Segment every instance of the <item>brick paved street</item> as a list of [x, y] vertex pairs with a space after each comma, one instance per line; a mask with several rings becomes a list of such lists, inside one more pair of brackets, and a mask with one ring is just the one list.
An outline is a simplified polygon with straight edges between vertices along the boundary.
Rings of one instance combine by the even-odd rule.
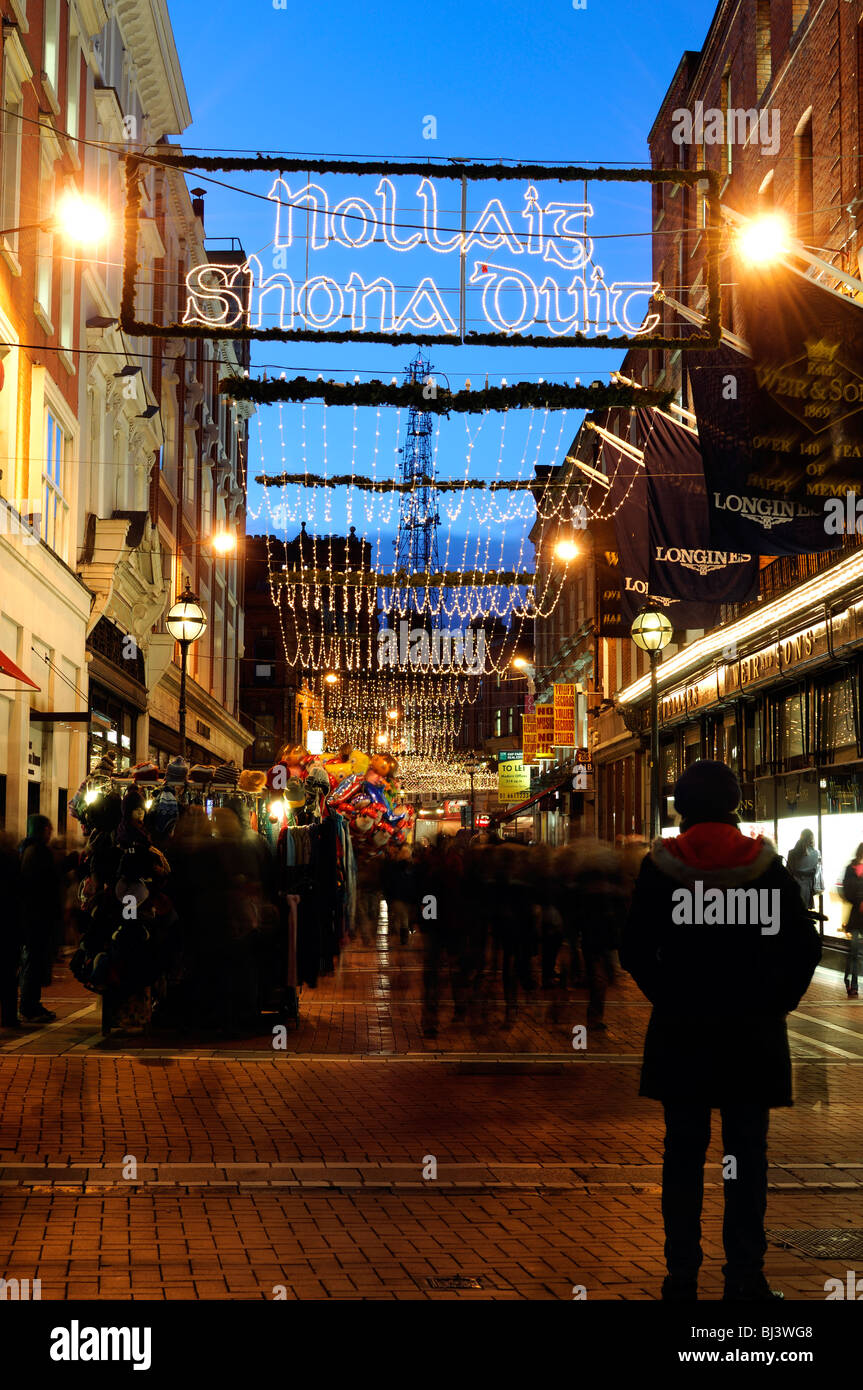
[[[572, 1026], [585, 1020], [585, 996], [557, 1004], [535, 995], [508, 1030], [496, 1005], [481, 1027], [451, 1024], [452, 1003], [443, 1005], [438, 1039], [423, 1038], [419, 1026], [420, 960], [417, 948], [389, 948], [383, 937], [379, 948], [352, 947], [334, 977], [302, 996], [300, 1026], [288, 1030], [286, 1051], [274, 1049], [269, 1035], [231, 1040], [162, 1034], [102, 1039], [97, 1003], [61, 969], [47, 998], [58, 1023], [17, 1035], [0, 1032], [0, 1268], [7, 1278], [42, 1278], [42, 1299], [177, 1298], [304, 1299], [571, 1299], [573, 1285], [584, 1285], [589, 1299], [656, 1299], [663, 1266], [659, 1215], [660, 1107], [637, 1097], [638, 1059], [648, 1008], [625, 976], [609, 994], [607, 1034], [590, 1034], [586, 1052], [572, 1049]], [[791, 1026], [798, 1105], [772, 1114], [769, 1225], [772, 1229], [863, 1227], [863, 1167], [857, 1118], [863, 1093], [863, 1035], [858, 1004], [846, 1002], [840, 977], [821, 969]], [[826, 1277], [844, 1277], [849, 1260], [820, 1260], [772, 1245], [768, 1272], [790, 1298], [821, 1300]], [[704, 1298], [720, 1297], [721, 1152], [714, 1142], [706, 1178]], [[456, 1275], [477, 1279], [479, 1289], [437, 1290], [426, 1281]]]

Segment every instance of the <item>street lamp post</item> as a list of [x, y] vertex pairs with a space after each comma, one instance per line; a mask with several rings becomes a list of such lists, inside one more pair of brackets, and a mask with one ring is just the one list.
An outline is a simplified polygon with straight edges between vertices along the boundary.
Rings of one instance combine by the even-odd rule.
[[186, 579], [185, 588], [166, 616], [166, 626], [171, 636], [179, 643], [181, 650], [181, 674], [179, 708], [180, 757], [186, 758], [186, 682], [188, 650], [190, 645], [201, 637], [206, 629], [207, 624], [205, 615], [190, 587], [188, 579]]
[[631, 636], [637, 647], [648, 653], [650, 664], [651, 714], [650, 767], [650, 841], [660, 836], [661, 830], [657, 667], [661, 652], [671, 641], [673, 630], [668, 617], [660, 610], [645, 607], [636, 614], [631, 627]]
[[470, 783], [471, 833], [474, 833], [476, 828], [475, 801], [475, 778], [477, 774], [481, 769], [483, 765], [483, 761], [474, 757], [467, 762], [464, 769], [469, 777]]

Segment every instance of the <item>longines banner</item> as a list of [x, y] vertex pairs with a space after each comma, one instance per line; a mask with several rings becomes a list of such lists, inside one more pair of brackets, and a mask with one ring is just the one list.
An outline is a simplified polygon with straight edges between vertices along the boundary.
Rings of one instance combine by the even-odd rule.
[[696, 435], [660, 412], [642, 410], [637, 413], [642, 434], [645, 438], [644, 463], [646, 473], [650, 548], [648, 575], [650, 593], [693, 603], [715, 605], [744, 602], [758, 595], [758, 560], [753, 554], [731, 548], [713, 547], [710, 537], [710, 521], [701, 455]]
[[787, 269], [765, 272], [746, 271], [738, 285], [744, 336], [752, 351], [751, 361], [725, 348], [689, 358], [690, 374], [717, 544], [736, 544], [777, 555], [829, 550], [841, 541], [824, 531], [825, 499], [860, 493], [863, 476], [863, 307]]
[[627, 636], [636, 612], [649, 603], [664, 611], [676, 630], [705, 627], [716, 621], [719, 600], [709, 602], [703, 595], [713, 591], [708, 580], [701, 578], [699, 587], [693, 591], [702, 596], [693, 600], [656, 592], [650, 582], [650, 541], [647, 478], [645, 467], [639, 460], [605, 440], [602, 447], [608, 476], [611, 482], [607, 505], [613, 512], [619, 568], [621, 604], [621, 631]]

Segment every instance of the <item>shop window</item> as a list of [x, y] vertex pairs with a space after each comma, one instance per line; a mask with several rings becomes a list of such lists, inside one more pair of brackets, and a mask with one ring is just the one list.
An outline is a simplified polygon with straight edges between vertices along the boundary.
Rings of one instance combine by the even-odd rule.
[[68, 50], [67, 74], [66, 121], [66, 130], [72, 137], [77, 137], [79, 132], [80, 90], [81, 54], [79, 37], [76, 31], [74, 18], [70, 16], [70, 30]]
[[824, 730], [824, 747], [832, 752], [836, 750], [856, 745], [853, 693], [850, 679], [834, 683], [827, 692], [826, 726]]
[[691, 764], [702, 757], [702, 738], [700, 725], [687, 726], [684, 732], [684, 768], [688, 768]]
[[726, 715], [723, 726], [723, 760], [740, 776], [742, 770], [740, 764], [740, 750], [738, 744], [738, 729], [736, 715]]
[[42, 480], [42, 502], [41, 535], [46, 544], [62, 558], [66, 558], [69, 507], [66, 497], [69, 445], [69, 438], [50, 409], [45, 410], [45, 462]]
[[770, 0], [756, 0], [756, 91], [759, 99], [770, 82], [772, 65]]
[[60, 21], [60, 0], [45, 0], [43, 23], [43, 70], [51, 86], [53, 94], [56, 98], [59, 86]]
[[53, 335], [54, 329], [51, 321], [54, 260], [54, 234], [46, 229], [54, 212], [55, 190], [54, 155], [51, 148], [43, 141], [40, 157], [40, 171], [38, 187], [38, 199], [40, 227], [37, 233], [37, 248], [35, 298], [35, 309], [43, 328]]
[[21, 87], [18, 73], [7, 55], [4, 65], [4, 96], [2, 112], [2, 151], [0, 157], [0, 218], [7, 233], [3, 238], [4, 246], [14, 254], [18, 246], [18, 233], [16, 229], [19, 225], [22, 125], [23, 108]]
[[780, 757], [785, 766], [790, 760], [804, 756], [804, 703], [802, 694], [799, 692], [788, 697], [781, 702], [780, 721]]
[[677, 743], [677, 739], [663, 748], [661, 754], [661, 763], [663, 783], [666, 787], [674, 785], [680, 774], [680, 763]]
[[794, 168], [797, 238], [809, 244], [814, 240], [814, 154], [812, 115], [811, 108], [800, 122], [795, 133], [794, 144]]
[[842, 929], [849, 910], [839, 892], [846, 866], [854, 857], [858, 847], [863, 840], [863, 785], [856, 773], [832, 773], [821, 779], [821, 848], [825, 891], [821, 901], [821, 908], [827, 919], [823, 928], [824, 936], [841, 938]]
[[255, 736], [253, 748], [253, 760], [257, 763], [267, 763], [272, 764], [275, 760], [275, 714], [259, 714], [255, 717]]

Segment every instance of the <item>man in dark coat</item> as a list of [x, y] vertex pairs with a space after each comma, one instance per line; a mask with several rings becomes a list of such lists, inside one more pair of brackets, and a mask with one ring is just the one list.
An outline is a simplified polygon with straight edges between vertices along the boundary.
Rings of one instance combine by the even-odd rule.
[[640, 1094], [663, 1101], [666, 1123], [662, 1202], [667, 1270], [663, 1299], [697, 1299], [704, 1161], [710, 1138], [710, 1109], [720, 1109], [723, 1140], [725, 1299], [760, 1300], [783, 1296], [770, 1289], [763, 1274], [767, 1185], [767, 1134], [770, 1108], [792, 1105], [791, 1067], [785, 1019], [805, 993], [821, 954], [820, 940], [797, 887], [769, 841], [740, 834], [735, 813], [741, 796], [738, 780], [725, 764], [699, 760], [684, 772], [675, 787], [675, 806], [681, 817], [680, 836], [655, 842], [639, 873], [620, 957], [653, 1007], [645, 1043]]
[[27, 1022], [48, 1023], [57, 1016], [41, 1004], [41, 989], [44, 981], [51, 976], [52, 948], [62, 914], [62, 879], [50, 847], [52, 824], [45, 816], [34, 814], [29, 818], [27, 838], [20, 845], [21, 859], [20, 879], [24, 946], [20, 988], [21, 992], [20, 1003], [21, 1016]]
[[11, 836], [0, 833], [0, 899], [3, 905], [0, 915], [0, 1028], [18, 1029], [17, 989], [21, 949], [23, 944], [21, 914], [20, 860]]

